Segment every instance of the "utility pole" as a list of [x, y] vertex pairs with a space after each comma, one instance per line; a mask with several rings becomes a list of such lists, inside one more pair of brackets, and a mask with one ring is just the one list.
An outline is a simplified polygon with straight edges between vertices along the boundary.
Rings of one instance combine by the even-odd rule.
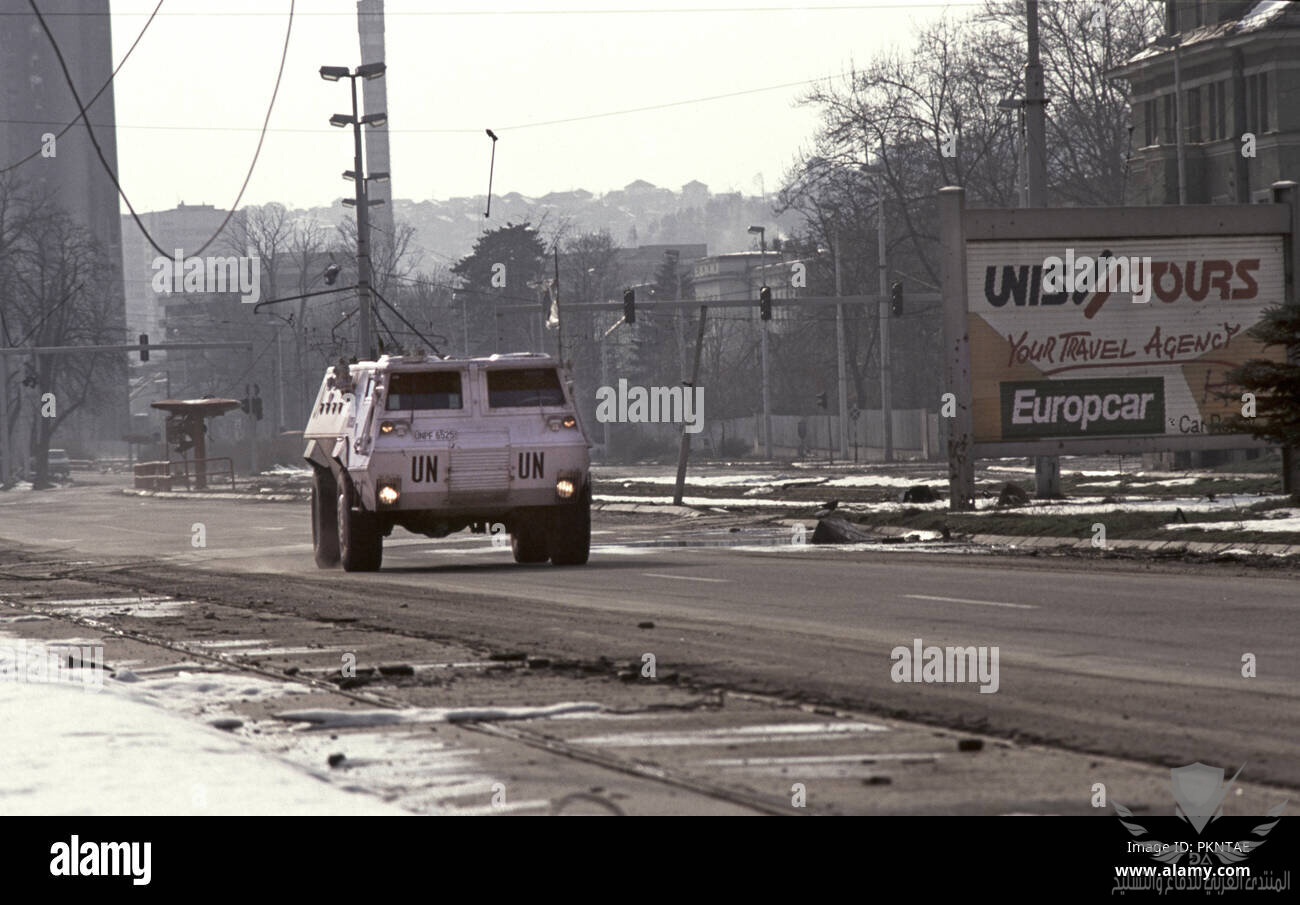
[[[765, 445], [765, 458], [770, 462], [773, 458], [772, 427], [770, 401], [769, 362], [768, 347], [769, 343], [768, 328], [769, 321], [760, 318], [761, 395], [762, 399]], [[766, 265], [765, 227], [751, 226], [747, 232], [760, 235], [760, 269]]]
[[[607, 346], [610, 330], [602, 336], [600, 344], [601, 366], [601, 386], [609, 386], [608, 369], [608, 351]], [[602, 421], [602, 444], [604, 451], [603, 463], [608, 465], [609, 459], [609, 421]]]
[[280, 326], [277, 322], [274, 326], [275, 350], [275, 368], [276, 374], [275, 381], [277, 389], [277, 419], [273, 436], [278, 436], [280, 432], [288, 426], [285, 417], [285, 401], [284, 372], [282, 350], [280, 339]]
[[556, 316], [556, 326], [557, 358], [563, 365], [563, 323], [560, 308], [560, 289], [558, 247], [558, 235], [553, 249], [554, 279], [554, 308]]
[[[1028, 60], [1025, 71], [1025, 108], [1028, 167], [1028, 208], [1047, 208], [1046, 185], [1045, 93], [1043, 70], [1039, 55], [1038, 0], [1027, 0], [1027, 15]], [[1040, 498], [1061, 497], [1060, 465], [1058, 456], [1037, 456], [1035, 460], [1036, 492]]]
[[892, 413], [890, 359], [890, 295], [888, 283], [885, 192], [883, 140], [880, 165], [882, 169], [878, 179], [878, 282], [879, 300], [878, 304], [880, 376], [884, 455], [884, 462], [893, 462], [892, 431]]
[[[848, 420], [846, 347], [845, 336], [845, 321], [844, 306], [839, 303], [836, 308], [837, 377], [838, 383], [838, 444], [841, 459], [847, 459], [847, 424]], [[840, 243], [838, 230], [834, 237], [833, 244], [835, 284], [835, 293], [837, 297], [842, 296], [842, 285]]]
[[[683, 505], [684, 486], [690, 446], [690, 436], [686, 431], [687, 424], [683, 423], [679, 448], [679, 455], [674, 497], [674, 505]], [[698, 383], [708, 307], [701, 306], [691, 383], [682, 389], [693, 394]]]
[[[1154, 44], [1164, 48], [1172, 48], [1173, 56], [1175, 133], [1176, 158], [1178, 182], [1178, 205], [1187, 205], [1186, 169], [1184, 121], [1184, 101], [1181, 77], [1181, 34], [1166, 34], [1156, 37]], [[1176, 26], [1172, 23], [1168, 26], [1171, 30]]]
[[10, 452], [11, 447], [10, 438], [9, 419], [8, 374], [9, 368], [7, 355], [0, 354], [0, 439], [0, 487], [7, 486], [9, 482], [9, 477], [12, 472]]

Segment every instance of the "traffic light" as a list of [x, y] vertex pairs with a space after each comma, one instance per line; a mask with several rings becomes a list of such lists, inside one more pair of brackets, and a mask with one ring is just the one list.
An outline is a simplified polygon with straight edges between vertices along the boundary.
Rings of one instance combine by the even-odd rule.
[[148, 347], [149, 343], [149, 339], [147, 334], [140, 334], [138, 340], [141, 347], [139, 351], [140, 362], [149, 362], [149, 351]]
[[828, 409], [828, 396], [826, 392], [820, 392], [816, 398], [818, 407], [824, 410]]
[[760, 289], [760, 318], [764, 321], [770, 321], [772, 318], [772, 297], [770, 288], [763, 285]]
[[246, 414], [252, 414], [255, 420], [262, 420], [263, 414], [263, 404], [260, 395], [260, 387], [257, 383], [250, 386], [246, 384], [246, 393], [244, 398], [240, 400], [240, 406], [242, 411]]
[[903, 312], [903, 286], [901, 282], [893, 282], [891, 289], [891, 312], [893, 316], [901, 316]]
[[623, 295], [624, 317], [624, 321], [629, 324], [635, 323], [635, 291], [630, 288], [625, 290]]

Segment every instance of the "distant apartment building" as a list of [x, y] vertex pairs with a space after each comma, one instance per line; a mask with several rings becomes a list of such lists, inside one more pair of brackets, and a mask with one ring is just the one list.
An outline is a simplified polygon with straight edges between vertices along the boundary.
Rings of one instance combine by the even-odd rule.
[[[1127, 204], [1178, 204], [1178, 101], [1182, 101], [1182, 148], [1186, 204], [1268, 202], [1273, 181], [1300, 178], [1300, 3], [1251, 0], [1218, 3], [1211, 0], [1169, 0], [1165, 10], [1169, 46], [1151, 45], [1108, 74], [1131, 85], [1132, 147], [1126, 190]], [[1181, 83], [1181, 97], [1175, 98], [1175, 86]]]
[[[758, 300], [760, 289], [767, 285], [774, 300], [797, 298], [808, 293], [797, 277], [801, 266], [808, 263], [788, 258], [781, 252], [768, 249], [765, 259], [760, 251], [751, 251], [725, 254], [703, 258], [695, 262], [692, 274], [695, 298], [699, 300], [735, 300], [752, 299], [755, 303], [751, 311], [752, 319], [759, 320]], [[794, 309], [776, 305], [773, 310], [772, 329], [782, 333], [794, 319]]]
[[[123, 272], [126, 298], [126, 318], [130, 334], [146, 333], [160, 342], [163, 335], [164, 307], [169, 299], [182, 299], [154, 291], [153, 282], [155, 273], [154, 262], [160, 256], [129, 215], [121, 218]], [[228, 212], [208, 204], [187, 205], [183, 203], [171, 210], [140, 213], [140, 219], [151, 236], [172, 256], [178, 248], [185, 257], [194, 254], [220, 227]], [[205, 254], [230, 254], [225, 238], [221, 237], [211, 244]]]
[[[696, 299], [700, 301], [757, 298], [752, 272], [764, 263], [764, 255], [758, 251], [746, 251], [710, 256], [697, 260], [692, 270], [692, 281]], [[780, 261], [780, 252], [769, 250], [766, 254], [766, 262]]]
[[676, 257], [678, 274], [685, 277], [691, 274], [696, 261], [707, 256], [707, 245], [702, 243], [682, 243], [678, 244], [652, 244], [619, 249], [617, 255], [619, 274], [627, 285], [654, 285], [659, 271], [668, 256]]

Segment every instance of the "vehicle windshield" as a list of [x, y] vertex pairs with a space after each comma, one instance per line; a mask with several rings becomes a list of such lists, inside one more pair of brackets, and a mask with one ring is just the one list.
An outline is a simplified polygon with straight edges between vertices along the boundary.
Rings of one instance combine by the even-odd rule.
[[512, 368], [487, 372], [489, 407], [498, 408], [545, 406], [561, 406], [567, 403], [555, 368]]
[[463, 408], [461, 373], [456, 371], [433, 371], [429, 372], [395, 372], [390, 376], [385, 408], [388, 411], [443, 410]]

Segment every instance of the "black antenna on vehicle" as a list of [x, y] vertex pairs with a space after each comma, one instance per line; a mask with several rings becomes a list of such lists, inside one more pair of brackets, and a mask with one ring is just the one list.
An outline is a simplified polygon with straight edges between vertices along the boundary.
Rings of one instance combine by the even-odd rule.
[[495, 148], [498, 137], [490, 128], [485, 130], [487, 135], [492, 141], [492, 147], [487, 200], [487, 209], [485, 212], [485, 218], [490, 217], [490, 208], [495, 155]]

